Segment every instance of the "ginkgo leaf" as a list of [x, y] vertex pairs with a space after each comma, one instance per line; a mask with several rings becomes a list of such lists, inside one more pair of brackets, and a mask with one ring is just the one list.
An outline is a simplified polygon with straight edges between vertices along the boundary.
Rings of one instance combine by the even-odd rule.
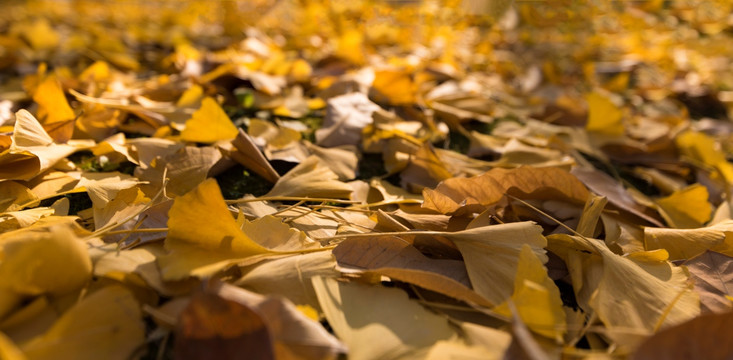
[[89, 252], [94, 264], [93, 274], [98, 277], [106, 277], [119, 280], [124, 283], [131, 283], [139, 286], [141, 281], [162, 295], [167, 296], [182, 295], [188, 293], [194, 282], [185, 282], [163, 281], [161, 272], [156, 263], [157, 257], [166, 254], [162, 244], [158, 243], [147, 244], [123, 251], [118, 251], [116, 243], [105, 244], [98, 240], [90, 240], [88, 244], [92, 245]]
[[586, 100], [588, 104], [589, 117], [586, 126], [587, 131], [592, 131], [610, 135], [623, 135], [624, 131], [624, 126], [622, 121], [623, 115], [622, 111], [609, 99], [605, 96], [595, 92], [586, 95]]
[[392, 359], [413, 355], [441, 340], [447, 340], [455, 335], [455, 331], [450, 327], [444, 318], [432, 313], [408, 298], [407, 294], [400, 290], [352, 283], [343, 283], [331, 278], [314, 277], [313, 284], [321, 306], [336, 335], [348, 346], [350, 359], [360, 360], [365, 359]]
[[116, 286], [110, 286], [96, 291], [76, 304], [59, 318], [57, 322], [44, 334], [22, 345], [21, 348], [29, 360], [54, 359], [128, 359], [133, 353], [145, 340], [145, 329], [139, 304], [130, 291], [122, 287]]
[[700, 296], [701, 307], [703, 312], [724, 312], [733, 310], [733, 301], [728, 297], [733, 296], [733, 258], [729, 256], [711, 251], [710, 250], [685, 262], [696, 290]]
[[272, 183], [276, 183], [280, 176], [261, 152], [254, 142], [252, 138], [239, 128], [237, 137], [232, 142], [232, 144], [237, 150], [230, 153], [230, 157], [241, 164], [250, 169]]
[[283, 222], [282, 220], [271, 215], [267, 215], [252, 221], [245, 221], [242, 226], [242, 230], [247, 236], [255, 241], [261, 246], [269, 250], [278, 251], [290, 251], [317, 248], [319, 248], [320, 244], [308, 238], [305, 233], [296, 229], [292, 228]]
[[407, 242], [395, 237], [384, 236], [379, 238], [367, 239], [348, 239], [340, 243], [333, 251], [333, 255], [338, 262], [340, 270], [346, 272], [364, 272], [380, 274], [396, 280], [405, 282], [467, 302], [486, 307], [492, 307], [491, 303], [471, 289], [467, 273], [464, 264], [460, 261], [444, 259], [431, 259], [425, 256]]
[[[565, 332], [566, 321], [559, 289], [548, 275], [542, 261], [534, 253], [530, 245], [524, 244], [520, 252], [514, 286], [514, 292], [510, 299], [515, 304], [518, 314], [522, 320], [532, 331], [560, 342]], [[498, 313], [511, 318], [512, 313], [506, 302], [492, 309]]]
[[208, 143], [213, 143], [217, 141], [234, 139], [237, 135], [237, 129], [224, 111], [213, 98], [207, 97], [201, 101], [201, 106], [186, 123], [186, 127], [181, 133], [181, 139], [185, 141]]
[[39, 118], [44, 119], [44, 124], [49, 124], [73, 120], [76, 115], [69, 105], [64, 93], [59, 84], [57, 79], [53, 76], [49, 76], [37, 87], [33, 96], [33, 100], [40, 105], [39, 114]]
[[317, 321], [307, 317], [297, 309], [295, 305], [286, 299], [275, 296], [265, 296], [255, 293], [224, 283], [217, 283], [209, 290], [224, 298], [256, 309], [263, 317], [272, 336], [275, 354], [278, 359], [298, 358], [314, 360], [332, 358], [347, 352], [346, 346], [328, 332]]
[[62, 159], [75, 152], [93, 146], [93, 142], [76, 141], [65, 144], [55, 144], [53, 140], [43, 128], [35, 117], [25, 110], [21, 110], [16, 113], [16, 120], [10, 148], [0, 153], [0, 178], [8, 180], [29, 180], [50, 168]]
[[660, 213], [671, 226], [677, 228], [696, 228], [700, 227], [710, 219], [712, 212], [712, 207], [708, 200], [709, 195], [706, 187], [700, 184], [693, 184], [683, 189], [676, 191], [668, 196], [655, 201], [659, 207]]
[[245, 274], [233, 284], [255, 292], [267, 295], [280, 295], [299, 305], [307, 304], [318, 308], [318, 303], [310, 279], [316, 276], [335, 277], [340, 274], [335, 270], [336, 262], [330, 252], [318, 252], [269, 260], [253, 266], [241, 269]]
[[263, 315], [245, 304], [224, 298], [215, 293], [205, 292], [200, 292], [193, 295], [190, 301], [180, 315], [176, 331], [174, 350], [178, 354], [185, 354], [186, 358], [192, 359], [219, 358], [223, 359], [239, 357], [246, 353], [248, 358], [263, 360], [270, 360], [275, 359], [274, 353], [273, 340]]
[[29, 226], [44, 217], [50, 216], [55, 214], [55, 210], [48, 207], [40, 207], [19, 211], [0, 213], [0, 233], [20, 228]]
[[702, 132], [688, 131], [679, 134], [675, 139], [676, 144], [682, 153], [694, 159], [717, 169], [728, 183], [733, 181], [733, 165], [726, 160], [724, 153], [716, 148], [716, 141], [710, 136]]
[[[608, 329], [606, 334], [623, 346], [633, 347], [640, 341], [639, 335], [650, 334], [658, 329], [680, 323], [699, 315], [700, 311], [699, 298], [688, 283], [688, 277], [683, 269], [674, 267], [666, 261], [635, 261], [631, 258], [623, 257], [614, 253], [601, 243], [589, 243], [595, 240], [587, 240], [575, 237], [576, 241], [590, 245], [599, 255], [586, 254], [580, 255], [588, 260], [586, 267], [598, 265], [603, 266], [592, 271], [588, 268], [583, 271], [582, 287], [586, 288], [586, 293], [591, 292], [589, 303]], [[572, 237], [568, 235], [552, 235], [559, 237]]]
[[25, 231], [19, 231], [7, 233], [0, 237], [0, 247], [5, 258], [0, 263], [0, 288], [8, 288], [20, 294], [37, 295], [45, 293], [56, 294], [63, 294], [80, 288], [91, 279], [92, 265], [84, 242], [76, 236], [70, 227], [59, 225], [46, 230], [33, 232]]
[[85, 188], [94, 206], [98, 208], [102, 208], [115, 198], [120, 191], [134, 187], [140, 183], [138, 179], [129, 175], [117, 172], [111, 173], [84, 173], [76, 186]]
[[551, 199], [562, 198], [575, 203], [585, 203], [589, 193], [585, 187], [577, 178], [566, 171], [559, 168], [541, 168], [522, 167], [510, 170], [498, 168], [493, 169], [481, 175], [469, 178], [454, 178], [443, 181], [433, 190], [425, 189], [423, 193], [425, 200], [423, 207], [435, 210], [444, 214], [452, 214], [460, 212], [480, 212], [502, 199], [507, 193], [524, 198]]
[[379, 71], [375, 71], [375, 77], [371, 88], [375, 92], [374, 97], [380, 100], [380, 102], [385, 102], [394, 105], [401, 105], [410, 104], [415, 102], [415, 85], [409, 71], [401, 70], [383, 70]]
[[[664, 249], [668, 251], [671, 260], [690, 259], [701, 254], [709, 249], [721, 251], [725, 246], [726, 239], [733, 234], [733, 220], [726, 220], [712, 226], [694, 229], [680, 229], [658, 228], [648, 227], [644, 228], [644, 242], [645, 248], [650, 250], [657, 249]], [[729, 255], [732, 253], [725, 252]]]
[[170, 254], [159, 258], [159, 263], [165, 280], [172, 280], [179, 279], [192, 275], [196, 276], [210, 274], [235, 260], [271, 252], [255, 242], [242, 232], [227, 208], [215, 179], [208, 179], [188, 193], [176, 199], [169, 213], [168, 225], [169, 229], [165, 244]]
[[494, 304], [500, 304], [510, 297], [514, 289], [515, 277], [521, 251], [525, 244], [529, 246], [533, 252], [543, 263], [547, 262], [547, 257], [543, 248], [547, 245], [547, 241], [542, 234], [542, 227], [532, 222], [519, 222], [480, 227], [456, 232], [447, 232], [440, 235], [454, 242], [463, 256], [471, 283], [475, 291]]
[[162, 185], [164, 171], [169, 180], [166, 187], [166, 193], [175, 196], [183, 195], [193, 189], [207, 178], [209, 171], [223, 158], [221, 153], [217, 148], [206, 146], [199, 147], [191, 146], [185, 146], [155, 159], [151, 162], [151, 166], [139, 172], [138, 176], [140, 180], [149, 182], [149, 188], [143, 187], [149, 194], [153, 194], [159, 190]]
[[638, 360], [654, 358], [668, 360], [686, 358], [714, 359], [718, 360], [729, 359], [733, 356], [733, 344], [726, 338], [733, 330], [733, 312], [718, 314], [707, 314], [656, 333], [641, 344], [632, 355], [631, 359]]
[[320, 146], [329, 147], [344, 145], [358, 145], [361, 141], [361, 132], [363, 128], [372, 123], [372, 113], [378, 110], [379, 106], [370, 101], [366, 95], [358, 92], [354, 92], [329, 99], [326, 104], [328, 104], [326, 117], [322, 128], [316, 130], [316, 144]]
[[4, 181], [0, 183], [0, 212], [20, 210], [22, 205], [32, 205], [34, 201], [38, 198], [29, 188], [15, 181]]
[[348, 198], [353, 189], [347, 184], [338, 180], [338, 176], [327, 167], [323, 165], [317, 157], [311, 156], [281, 177], [271, 190], [265, 196], [271, 197], [282, 196], [307, 197]]

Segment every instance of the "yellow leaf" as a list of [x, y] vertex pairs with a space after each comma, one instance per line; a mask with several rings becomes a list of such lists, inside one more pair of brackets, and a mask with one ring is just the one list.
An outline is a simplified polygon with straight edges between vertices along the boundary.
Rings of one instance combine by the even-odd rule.
[[181, 133], [181, 139], [185, 141], [208, 143], [212, 143], [222, 140], [230, 140], [236, 137], [238, 132], [236, 128], [224, 111], [213, 98], [207, 97], [202, 100], [202, 106], [193, 114], [192, 118], [186, 121], [186, 127]]
[[45, 293], [58, 294], [64, 294], [82, 287], [91, 277], [92, 266], [85, 243], [75, 235], [71, 227], [59, 225], [42, 231], [28, 232], [13, 232], [4, 234], [0, 239], [0, 247], [5, 256], [0, 265], [0, 288], [7, 288], [19, 294], [36, 295]]
[[50, 50], [58, 46], [60, 38], [59, 34], [52, 28], [48, 20], [44, 18], [39, 18], [31, 24], [20, 23], [19, 27], [21, 28], [22, 35], [30, 44], [35, 50]]
[[678, 147], [682, 154], [690, 157], [705, 164], [716, 168], [727, 182], [733, 182], [733, 165], [728, 162], [724, 154], [719, 147], [715, 140], [711, 137], [703, 133], [691, 131], [687, 131], [677, 136], [675, 140]]
[[182, 107], [188, 107], [199, 106], [204, 94], [203, 89], [200, 85], [194, 85], [187, 89], [181, 96], [178, 100], [175, 106]]
[[106, 62], [102, 61], [97, 61], [91, 65], [80, 74], [79, 78], [83, 81], [102, 81], [108, 79], [110, 75], [110, 70], [109, 66]]
[[39, 104], [39, 118], [45, 118], [43, 123], [49, 124], [71, 120], [75, 119], [75, 114], [69, 105], [64, 93], [55, 77], [49, 76], [38, 86], [33, 95], [33, 100]]
[[712, 207], [708, 200], [709, 195], [706, 187], [697, 183], [677, 191], [666, 197], [656, 200], [660, 213], [665, 219], [670, 226], [677, 228], [696, 228], [700, 227], [710, 219], [712, 212]]
[[[514, 285], [514, 292], [511, 298], [517, 309], [519, 316], [530, 329], [537, 333], [560, 342], [565, 332], [566, 322], [559, 289], [549, 277], [545, 268], [540, 258], [536, 256], [529, 245], [523, 244], [520, 253]], [[511, 318], [512, 314], [507, 301], [492, 310]]]
[[342, 33], [340, 37], [336, 41], [336, 49], [335, 54], [357, 65], [364, 63], [363, 36], [361, 31], [354, 29], [348, 29]]
[[384, 70], [375, 72], [375, 78], [372, 84], [372, 89], [376, 92], [380, 102], [387, 102], [393, 105], [400, 105], [411, 104], [415, 102], [415, 95], [416, 87], [411, 77], [409, 72], [402, 70]]
[[145, 330], [139, 305], [130, 291], [120, 286], [112, 286], [101, 289], [82, 300], [66, 312], [45, 334], [34, 339], [25, 344], [21, 348], [29, 360], [35, 360], [52, 359], [56, 360], [107, 359], [130, 359], [133, 353], [145, 341]]
[[20, 210], [22, 205], [32, 205], [34, 201], [39, 198], [28, 188], [15, 181], [5, 181], [0, 183], [0, 212]]
[[589, 117], [586, 126], [586, 130], [593, 132], [597, 132], [610, 135], [623, 135], [624, 131], [624, 126], [622, 121], [623, 113], [617, 106], [606, 97], [598, 93], [594, 92], [585, 96], [588, 103], [589, 113]]
[[6, 336], [0, 331], [0, 359], [7, 360], [26, 360], [28, 359], [18, 347]]
[[170, 253], [159, 258], [159, 263], [165, 280], [179, 279], [192, 275], [196, 276], [209, 274], [227, 265], [229, 260], [246, 258], [251, 256], [267, 254], [271, 252], [255, 242], [242, 232], [227, 208], [215, 179], [208, 179], [188, 193], [176, 199], [169, 213], [168, 225], [169, 229], [165, 244]]
[[730, 250], [733, 243], [733, 220], [727, 220], [707, 227], [691, 229], [676, 229], [658, 228], [650, 227], [644, 228], [644, 245], [646, 249], [665, 249], [669, 254], [671, 260], [691, 259], [703, 253], [708, 249], [729, 255], [733, 255], [733, 251]]
[[292, 64], [289, 74], [290, 78], [297, 82], [306, 82], [310, 80], [313, 69], [308, 62], [302, 59], [296, 59]]
[[518, 222], [498, 225], [479, 227], [463, 231], [442, 233], [441, 235], [454, 242], [463, 256], [471, 283], [475, 291], [494, 304], [500, 304], [512, 295], [521, 250], [526, 243], [542, 262], [546, 262], [547, 257], [543, 248], [547, 245], [547, 241], [542, 234], [542, 227], [532, 222]]

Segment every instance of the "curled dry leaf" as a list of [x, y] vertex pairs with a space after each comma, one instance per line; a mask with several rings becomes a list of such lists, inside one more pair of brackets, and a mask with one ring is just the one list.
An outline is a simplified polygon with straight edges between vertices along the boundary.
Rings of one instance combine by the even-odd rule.
[[431, 259], [423, 255], [414, 247], [405, 241], [395, 237], [385, 236], [371, 239], [348, 239], [339, 244], [333, 251], [333, 255], [342, 271], [353, 271], [373, 273], [389, 277], [395, 280], [406, 282], [473, 304], [486, 307], [493, 306], [490, 302], [471, 289], [466, 270], [464, 265], [461, 261]]
[[305, 160], [279, 179], [272, 189], [264, 196], [273, 197], [284, 196], [300, 197], [348, 198], [353, 190], [349, 185], [338, 180], [338, 175], [322, 164], [320, 160], [315, 156], [311, 156]]
[[422, 192], [425, 199], [423, 207], [434, 210], [444, 214], [458, 214], [476, 212], [480, 212], [488, 207], [496, 204], [508, 194], [523, 198], [546, 199], [561, 199], [580, 204], [585, 203], [589, 193], [583, 184], [574, 176], [565, 170], [558, 168], [541, 168], [521, 167], [516, 169], [508, 169], [495, 168], [481, 175], [469, 178], [454, 178], [443, 181], [434, 190], [426, 189]]
[[21, 110], [16, 113], [16, 121], [11, 138], [12, 142], [11, 146], [0, 154], [0, 178], [8, 180], [29, 180], [49, 169], [60, 160], [77, 151], [92, 147], [93, 143], [82, 141], [76, 141], [65, 144], [56, 144], [44, 129], [35, 117], [25, 110]]
[[733, 302], [730, 297], [733, 296], [733, 258], [727, 255], [711, 251], [707, 251], [683, 263], [690, 271], [690, 276], [694, 283], [695, 289], [700, 296], [701, 308], [703, 312], [713, 312], [720, 313], [733, 310]]
[[694, 229], [680, 229], [656, 228], [648, 227], [644, 228], [644, 244], [646, 249], [665, 249], [669, 254], [671, 260], [691, 259], [703, 253], [709, 249], [727, 254], [728, 256], [733, 255], [729, 238], [733, 235], [733, 220], [726, 220], [711, 226]]

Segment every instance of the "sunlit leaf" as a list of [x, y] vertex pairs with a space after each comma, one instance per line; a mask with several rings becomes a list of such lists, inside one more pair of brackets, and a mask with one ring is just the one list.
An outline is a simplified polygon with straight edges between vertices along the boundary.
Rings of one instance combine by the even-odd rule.
[[181, 138], [186, 141], [207, 143], [211, 143], [222, 140], [229, 140], [234, 139], [237, 135], [237, 129], [223, 110], [213, 98], [207, 97], [201, 101], [201, 106], [186, 123], [186, 127], [181, 133]]
[[101, 289], [83, 299], [61, 316], [48, 332], [22, 345], [21, 348], [28, 359], [128, 359], [133, 353], [144, 341], [144, 325], [139, 305], [130, 291], [118, 286], [114, 286]]

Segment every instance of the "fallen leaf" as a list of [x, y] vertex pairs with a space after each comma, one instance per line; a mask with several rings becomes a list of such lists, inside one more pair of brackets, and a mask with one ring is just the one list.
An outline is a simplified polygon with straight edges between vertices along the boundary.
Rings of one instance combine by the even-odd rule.
[[275, 359], [272, 337], [262, 315], [246, 305], [235, 301], [224, 298], [215, 293], [209, 292], [199, 292], [193, 296], [188, 304], [181, 314], [176, 331], [176, 338], [174, 348], [180, 358], [190, 359], [233, 358], [247, 354], [247, 358], [260, 360]]
[[322, 164], [320, 160], [315, 156], [311, 156], [281, 177], [271, 190], [264, 196], [271, 197], [305, 197], [348, 198], [353, 189], [347, 184], [338, 180], [338, 175]]
[[213, 286], [212, 291], [226, 299], [252, 307], [262, 314], [272, 337], [274, 347], [275, 357], [279, 359], [329, 359], [334, 358], [347, 352], [347, 347], [323, 328], [320, 323], [307, 317], [294, 305], [286, 299], [274, 296], [265, 296], [222, 283]]
[[481, 175], [469, 178], [454, 178], [443, 181], [434, 190], [426, 189], [422, 192], [425, 199], [423, 207], [435, 210], [444, 214], [452, 214], [483, 211], [486, 207], [496, 204], [508, 193], [523, 198], [546, 199], [557, 199], [558, 196], [571, 202], [584, 203], [589, 193], [585, 187], [577, 178], [566, 171], [558, 168], [539, 168], [521, 167], [516, 169], [508, 169], [495, 168]]
[[278, 295], [286, 298], [298, 305], [310, 305], [318, 308], [318, 302], [315, 296], [315, 291], [310, 281], [314, 276], [335, 277], [339, 274], [335, 269], [336, 263], [330, 252], [317, 252], [308, 254], [298, 255], [269, 260], [259, 264], [241, 269], [244, 275], [233, 283], [245, 289], [266, 295]]
[[622, 111], [607, 97], [596, 92], [593, 92], [586, 95], [586, 101], [588, 102], [589, 114], [588, 121], [586, 125], [586, 130], [593, 132], [598, 132], [603, 134], [621, 136], [624, 132], [624, 126], [622, 121], [623, 115]]
[[658, 228], [648, 227], [644, 228], [644, 244], [646, 249], [664, 249], [668, 251], [671, 260], [691, 259], [703, 253], [709, 249], [731, 255], [731, 252], [727, 250], [726, 242], [733, 232], [733, 220], [726, 220], [712, 226], [694, 229], [680, 229]]
[[39, 118], [43, 119], [44, 124], [51, 124], [73, 120], [76, 116], [74, 112], [71, 108], [59, 83], [57, 78], [53, 76], [49, 76], [44, 81], [39, 84], [34, 93], [33, 100], [39, 104]]
[[255, 242], [242, 232], [227, 208], [215, 179], [208, 179], [186, 194], [176, 199], [169, 213], [168, 232], [165, 242], [165, 247], [170, 253], [157, 259], [165, 280], [175, 280], [191, 276], [206, 276], [236, 261], [253, 256], [266, 254], [271, 252]]
[[141, 344], [145, 343], [144, 326], [139, 305], [130, 291], [122, 287], [116, 286], [110, 286], [99, 290], [83, 299], [62, 315], [56, 323], [44, 334], [22, 345], [21, 348], [29, 360], [34, 359], [128, 359]]
[[709, 312], [722, 313], [733, 309], [733, 302], [730, 298], [733, 293], [733, 258], [726, 255], [711, 251], [707, 251], [697, 256], [688, 260], [684, 264], [689, 270], [691, 279], [694, 281], [695, 289], [700, 296], [701, 309], [704, 313]]
[[529, 246], [533, 252], [543, 263], [547, 262], [547, 257], [543, 248], [547, 245], [547, 241], [542, 235], [542, 228], [532, 222], [519, 222], [480, 227], [456, 232], [447, 232], [440, 235], [454, 242], [463, 256], [471, 283], [475, 291], [494, 304], [500, 304], [510, 297], [514, 289], [515, 278], [519, 261], [519, 256], [525, 244]]
[[332, 98], [327, 101], [327, 112], [322, 129], [316, 130], [316, 144], [325, 147], [330, 147], [342, 145], [358, 145], [361, 141], [361, 130], [372, 122], [372, 113], [378, 110], [379, 106], [371, 102], [365, 94], [356, 92]]
[[514, 292], [508, 300], [493, 309], [493, 311], [511, 318], [512, 313], [508, 304], [510, 300], [516, 307], [517, 314], [527, 326], [531, 330], [558, 342], [562, 341], [566, 326], [565, 315], [559, 289], [549, 277], [541, 259], [537, 257], [529, 245], [524, 244], [521, 249], [517, 266], [517, 272], [514, 284]]
[[380, 274], [396, 280], [413, 284], [429, 290], [444, 294], [457, 299], [485, 307], [492, 307], [491, 303], [471, 289], [467, 273], [463, 263], [455, 260], [441, 260], [428, 258], [422, 254], [414, 247], [405, 241], [395, 237], [384, 236], [370, 239], [347, 239], [340, 243], [333, 251], [333, 256], [337, 259], [340, 270], [352, 272], [356, 271]]
[[441, 340], [446, 340], [455, 336], [455, 332], [444, 318], [430, 312], [408, 298], [407, 294], [400, 290], [350, 283], [343, 283], [331, 278], [315, 277], [312, 281], [321, 306], [336, 335], [345, 343], [349, 350], [348, 355], [350, 359], [381, 359], [413, 356]]
[[727, 335], [733, 331], [733, 311], [720, 314], [706, 314], [669, 328], [660, 331], [644, 341], [632, 355], [631, 359], [674, 359], [701, 358], [713, 360], [730, 359], [733, 355], [733, 345], [727, 339]]
[[655, 201], [659, 207], [660, 213], [665, 219], [671, 227], [680, 228], [697, 228], [703, 226], [711, 217], [712, 211], [712, 207], [708, 200], [709, 195], [706, 187], [699, 184], [693, 184], [683, 189], [676, 191], [668, 196]]
[[[82, 240], [77, 237], [69, 226], [58, 225], [39, 231], [18, 231], [5, 233], [0, 236], [0, 244], [4, 258], [0, 264], [0, 288], [12, 289], [16, 293], [25, 295], [54, 294], [64, 294], [79, 289], [91, 279], [92, 265], [87, 252], [86, 246]], [[29, 267], [28, 264], [37, 264]]]
[[63, 158], [77, 151], [91, 147], [89, 142], [77, 142], [65, 144], [55, 144], [53, 140], [46, 132], [38, 121], [27, 110], [21, 110], [16, 113], [16, 120], [10, 148], [0, 153], [0, 178], [8, 180], [29, 180], [47, 170]]
[[208, 143], [213, 143], [222, 140], [233, 140], [237, 135], [238, 131], [224, 111], [213, 98], [207, 97], [202, 100], [201, 106], [186, 123], [186, 127], [181, 133], [181, 138], [185, 141]]

